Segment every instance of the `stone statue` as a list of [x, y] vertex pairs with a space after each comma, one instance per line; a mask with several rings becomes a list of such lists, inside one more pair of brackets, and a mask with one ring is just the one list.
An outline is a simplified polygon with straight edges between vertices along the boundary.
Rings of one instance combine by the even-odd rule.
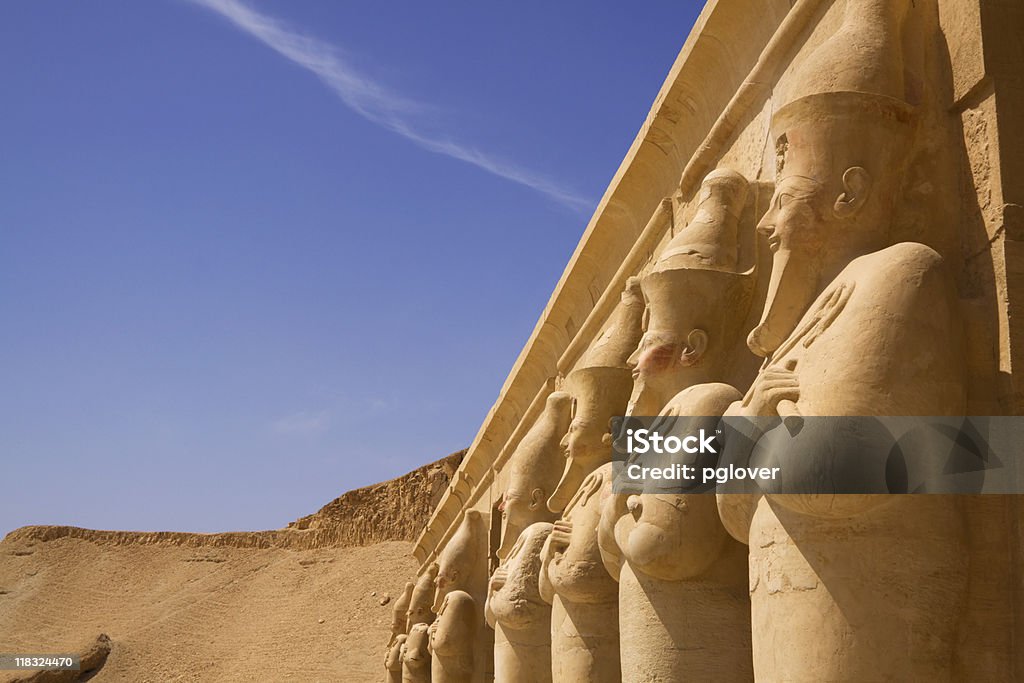
[[[614, 494], [607, 497], [603, 505], [599, 541], [606, 568], [618, 581], [620, 639], [631, 646], [621, 648], [622, 683], [686, 680], [745, 681], [753, 680], [750, 633], [750, 605], [747, 593], [747, 549], [730, 537], [720, 520], [713, 494], [670, 491], [664, 493]], [[741, 394], [727, 384], [705, 384], [685, 389], [662, 410], [666, 420], [685, 420], [689, 425], [681, 430], [692, 435], [701, 428], [713, 433], [719, 420], [713, 416], [723, 412]]]
[[406, 634], [398, 634], [393, 638], [386, 651], [385, 664], [385, 683], [401, 683], [402, 679], [402, 659], [405, 648], [405, 643], [407, 638]]
[[432, 658], [431, 670], [433, 683], [471, 683], [480, 679], [482, 653], [475, 648], [478, 642], [477, 634], [481, 631], [479, 602], [463, 590], [452, 590], [445, 595], [438, 611], [438, 619], [429, 627], [430, 647]]
[[562, 443], [567, 461], [560, 481], [548, 501], [548, 508], [555, 513], [561, 513], [586, 476], [611, 458], [611, 444], [606, 436], [611, 418], [624, 412], [631, 387], [631, 376], [626, 361], [640, 338], [644, 306], [638, 279], [630, 278], [617, 308], [607, 329], [589, 350], [566, 379], [564, 390], [572, 396], [572, 421]]
[[602, 565], [597, 542], [597, 527], [600, 517], [599, 501], [593, 494], [604, 488], [610, 470], [611, 444], [608, 434], [611, 418], [624, 412], [631, 387], [631, 376], [626, 361], [640, 339], [644, 306], [638, 279], [630, 278], [608, 326], [566, 379], [564, 390], [572, 396], [572, 420], [562, 443], [567, 459], [560, 482], [548, 501], [548, 509], [562, 514], [544, 547], [544, 561], [540, 580], [541, 596], [552, 605], [552, 672], [554, 681], [618, 681], [617, 603], [615, 599], [615, 584]]
[[627, 414], [641, 416], [657, 416], [669, 400], [684, 388], [707, 382], [721, 382], [731, 361], [730, 357], [749, 309], [754, 285], [753, 272], [737, 273], [739, 221], [748, 195], [748, 182], [741, 174], [726, 169], [719, 169], [709, 174], [702, 183], [696, 214], [691, 222], [671, 240], [640, 284], [646, 304], [642, 338], [628, 359], [634, 380]]
[[438, 615], [441, 604], [445, 595], [452, 590], [463, 590], [475, 599], [479, 599], [481, 614], [487, 588], [487, 529], [482, 514], [477, 510], [465, 510], [460, 525], [438, 557], [436, 572], [433, 609]]
[[398, 636], [408, 633], [408, 614], [411, 603], [411, 599], [415, 584], [411, 582], [407, 582], [402, 593], [396, 600], [392, 609], [391, 636], [388, 644], [389, 650]]
[[490, 647], [486, 624], [483, 619], [483, 608], [486, 597], [488, 577], [487, 554], [487, 527], [481, 513], [476, 510], [465, 510], [461, 524], [438, 557], [433, 609], [438, 617], [431, 626], [432, 675], [434, 683], [482, 682], [485, 673], [486, 661], [484, 654]]
[[417, 624], [431, 624], [435, 618], [435, 614], [432, 610], [435, 588], [434, 582], [437, 576], [438, 568], [437, 563], [431, 563], [418, 578], [411, 593], [407, 615], [407, 625], [406, 632], [411, 632], [413, 626]]
[[[684, 493], [667, 481], [665, 493], [612, 494], [603, 503], [599, 541], [606, 567], [618, 581], [619, 629], [623, 644], [621, 665], [623, 683], [682, 680], [748, 681], [752, 679], [746, 549], [730, 537], [720, 521], [714, 495]], [[751, 301], [753, 272], [739, 273], [738, 229], [748, 191], [747, 179], [732, 170], [716, 170], [702, 182], [695, 219], [671, 240], [641, 284], [648, 305], [645, 335], [630, 360], [636, 378], [631, 411], [638, 415], [660, 414], [663, 426], [672, 421], [680, 433], [714, 432], [719, 418], [742, 394], [723, 381], [732, 362], [731, 352], [739, 343]]]
[[548, 396], [544, 410], [511, 456], [508, 467], [510, 471], [509, 482], [502, 499], [502, 531], [501, 544], [496, 554], [499, 559], [505, 559], [525, 528], [536, 522], [551, 522], [557, 516], [548, 510], [546, 503], [553, 492], [561, 474], [564, 461], [561, 455], [560, 440], [569, 427], [572, 398], [567, 392], [555, 391]]
[[429, 626], [425, 623], [419, 623], [411, 627], [402, 651], [402, 670], [401, 679], [403, 683], [431, 683], [431, 656], [429, 650]]
[[541, 598], [539, 586], [542, 549], [552, 529], [552, 523], [537, 522], [524, 529], [512, 550], [491, 578], [485, 612], [487, 623], [495, 629], [495, 680], [501, 683], [549, 683], [551, 679], [551, 606]]
[[556, 683], [575, 683], [582, 680], [591, 683], [615, 683], [620, 682], [617, 584], [604, 567], [598, 543], [598, 528], [603, 500], [611, 495], [612, 467], [610, 461], [588, 475], [567, 506], [561, 519], [556, 522], [543, 548], [539, 587], [542, 598], [552, 604], [551, 631], [552, 680]]
[[[922, 243], [889, 244], [892, 218], [900, 206], [900, 182], [914, 138], [916, 114], [901, 48], [917, 11], [910, 0], [860, 0], [847, 2], [842, 27], [792, 73], [786, 103], [773, 115], [771, 130], [777, 153], [776, 192], [759, 226], [773, 253], [771, 280], [761, 321], [748, 338], [749, 347], [767, 360], [747, 394], [728, 410], [738, 416], [783, 416], [962, 415], [965, 410], [964, 362], [957, 300], [940, 255]], [[947, 496], [781, 495], [768, 490], [750, 497], [721, 495], [719, 505], [724, 523], [737, 539], [749, 544], [754, 666], [756, 679], [793, 681], [950, 680], [957, 639], [957, 619], [965, 599], [966, 557], [960, 501]], [[752, 437], [759, 448], [787, 472], [791, 483], [830, 481], [858, 456], [856, 444], [807, 428], [794, 435], [782, 426]]]

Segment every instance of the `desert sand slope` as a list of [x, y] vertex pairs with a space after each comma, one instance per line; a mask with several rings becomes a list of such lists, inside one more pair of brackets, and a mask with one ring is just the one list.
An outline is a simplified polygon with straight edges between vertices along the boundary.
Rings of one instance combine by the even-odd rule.
[[[416, 573], [411, 546], [464, 455], [463, 451], [386, 482], [346, 493], [317, 512], [278, 530], [208, 534], [165, 532], [100, 531], [60, 526], [25, 527], [9, 533], [0, 544], [0, 653], [49, 654], [96, 651], [99, 634], [110, 636], [109, 655], [91, 681], [273, 681], [376, 682], [383, 679], [383, 648], [388, 639], [392, 606], [389, 602]], [[26, 679], [26, 674], [0, 671], [0, 682]]]
[[[396, 596], [415, 569], [408, 542], [386, 542], [372, 546], [313, 550], [195, 547], [168, 544], [118, 545], [66, 537], [43, 542], [15, 532], [0, 544], [0, 652], [63, 652], [84, 650], [101, 632], [110, 635], [112, 651], [93, 681], [377, 681], [382, 678], [383, 646], [389, 632], [391, 605], [379, 605], [383, 595]], [[0, 672], [0, 680], [6, 680], [13, 672]]]

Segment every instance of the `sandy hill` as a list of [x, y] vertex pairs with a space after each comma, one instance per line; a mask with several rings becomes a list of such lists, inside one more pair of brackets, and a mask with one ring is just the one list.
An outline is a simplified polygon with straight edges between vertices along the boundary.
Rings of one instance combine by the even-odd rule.
[[[422, 527], [460, 461], [461, 452], [393, 480], [345, 494], [317, 512], [280, 530], [211, 534], [96, 531], [71, 527], [27, 527], [11, 532], [0, 544], [0, 653], [92, 652], [100, 666], [89, 681], [377, 681], [382, 678], [383, 646], [389, 631], [391, 603], [416, 569], [411, 542]], [[0, 671], [0, 680], [30, 680], [24, 672]], [[109, 656], [106, 643], [96, 643], [101, 633], [109, 636]]]

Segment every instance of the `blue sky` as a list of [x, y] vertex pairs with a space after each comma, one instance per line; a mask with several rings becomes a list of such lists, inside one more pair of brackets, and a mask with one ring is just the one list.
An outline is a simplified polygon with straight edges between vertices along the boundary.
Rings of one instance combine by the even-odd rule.
[[0, 394], [0, 534], [25, 524], [67, 524], [97, 528], [204, 531], [275, 528], [312, 511], [346, 490], [391, 478], [469, 444], [535, 323], [600, 196], [632, 141], [700, 8], [701, 2], [346, 3], [329, 0], [105, 0], [97, 2], [30, 1], [0, 3], [0, 136], [0, 371], [5, 389]]

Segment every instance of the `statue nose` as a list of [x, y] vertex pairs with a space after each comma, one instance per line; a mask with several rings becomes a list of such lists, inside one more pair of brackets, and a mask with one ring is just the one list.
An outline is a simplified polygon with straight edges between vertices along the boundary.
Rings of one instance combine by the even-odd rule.
[[643, 504], [641, 498], [636, 495], [630, 495], [627, 499], [627, 508], [633, 515], [639, 515], [642, 511]]

